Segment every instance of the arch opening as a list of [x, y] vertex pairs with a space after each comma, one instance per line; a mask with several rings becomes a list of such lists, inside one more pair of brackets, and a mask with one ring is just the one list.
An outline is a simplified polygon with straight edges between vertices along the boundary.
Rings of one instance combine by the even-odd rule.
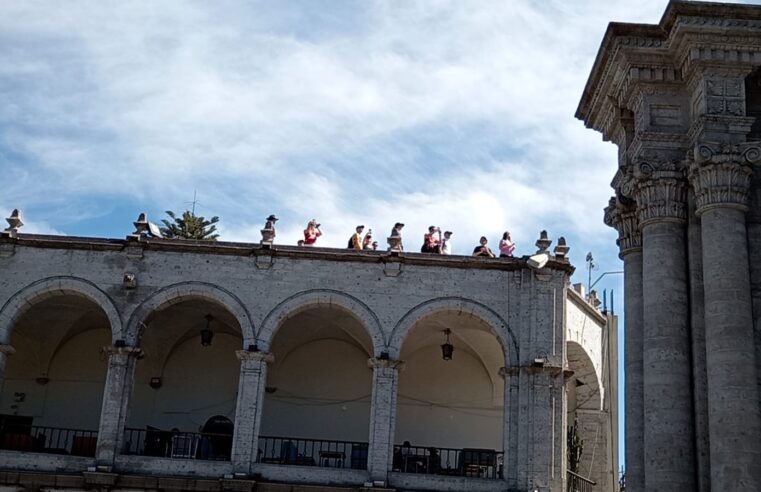
[[340, 305], [316, 304], [299, 308], [295, 313], [284, 316], [275, 331], [269, 350], [275, 357], [268, 370], [259, 446], [259, 461], [286, 464], [312, 465], [364, 469], [367, 465], [367, 445], [369, 432], [372, 373], [367, 362], [373, 353], [373, 341], [359, 317]]
[[758, 68], [745, 78], [745, 88], [746, 116], [756, 119], [755, 120], [747, 137], [749, 141], [756, 141], [761, 139], [761, 68]]
[[19, 451], [61, 453], [94, 457], [107, 369], [107, 359], [101, 349], [111, 344], [112, 329], [108, 314], [96, 301], [78, 293], [59, 291], [55, 294], [48, 292], [33, 298], [11, 326], [10, 341], [16, 352], [8, 358], [0, 398], [0, 447]]
[[206, 298], [189, 297], [165, 303], [152, 312], [140, 323], [141, 329], [139, 340], [143, 355], [135, 367], [135, 376], [128, 414], [123, 453], [188, 459], [229, 460], [232, 446], [232, 427], [207, 427], [210, 420], [234, 422], [241, 365], [235, 354], [243, 344], [243, 336], [236, 316], [220, 303]]
[[[406, 364], [399, 376], [393, 469], [401, 472], [475, 476], [490, 478], [502, 477], [503, 464], [504, 381], [499, 373], [505, 362], [505, 354], [492, 326], [474, 314], [456, 310], [439, 309], [419, 318], [410, 329], [401, 347], [400, 357]], [[442, 345], [446, 340], [446, 329], [450, 332], [449, 340], [454, 349], [451, 360], [445, 360]]]
[[570, 436], [567, 442], [568, 469], [592, 480], [599, 484], [604, 483], [607, 470], [607, 453], [606, 428], [608, 415], [602, 410], [602, 389], [596, 368], [591, 358], [582, 345], [569, 340], [566, 344], [568, 368], [574, 373], [567, 382], [567, 417], [568, 427], [567, 432]]

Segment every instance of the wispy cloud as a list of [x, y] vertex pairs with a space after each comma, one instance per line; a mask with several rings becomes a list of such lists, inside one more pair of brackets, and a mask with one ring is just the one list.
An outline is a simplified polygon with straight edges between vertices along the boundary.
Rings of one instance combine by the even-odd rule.
[[658, 22], [666, 0], [559, 1], [491, 1], [347, 2], [203, 2], [169, 1], [158, 4], [113, 2], [6, 2], [0, 5], [0, 95], [8, 104], [0, 104], [0, 165], [13, 184], [4, 188], [3, 200], [75, 235], [80, 220], [99, 223], [105, 235], [123, 235], [130, 226], [123, 216], [127, 207], [157, 211], [182, 208], [198, 188], [203, 213], [222, 216], [223, 239], [257, 240], [263, 217], [274, 211], [282, 217], [282, 241], [294, 243], [307, 220], [315, 215], [326, 227], [325, 244], [341, 246], [357, 222], [366, 223], [385, 236], [394, 220], [406, 221], [412, 250], [426, 226], [434, 223], [453, 229], [463, 254], [481, 234], [497, 235], [509, 228], [527, 254], [540, 228], [570, 236], [575, 254], [604, 247], [613, 262], [612, 233], [600, 221], [616, 159], [614, 150], [572, 117], [605, 27], [610, 20]]

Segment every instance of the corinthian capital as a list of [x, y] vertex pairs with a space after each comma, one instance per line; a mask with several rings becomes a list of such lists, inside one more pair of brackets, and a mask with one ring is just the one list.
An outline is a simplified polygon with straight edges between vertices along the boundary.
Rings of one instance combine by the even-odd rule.
[[609, 206], [605, 208], [605, 213], [604, 220], [607, 225], [617, 230], [619, 237], [616, 242], [620, 249], [620, 256], [622, 257], [631, 252], [637, 251], [641, 250], [641, 234], [639, 228], [639, 221], [638, 212], [635, 204], [629, 200], [612, 197], [609, 202]]
[[635, 170], [635, 174], [637, 182], [635, 194], [639, 215], [639, 226], [643, 227], [650, 223], [662, 221], [686, 221], [686, 184], [682, 171], [678, 168], [676, 163], [671, 161], [649, 161], [640, 163]]
[[695, 147], [693, 155], [687, 156], [690, 161], [688, 177], [695, 191], [697, 213], [701, 214], [707, 209], [717, 207], [729, 207], [747, 211], [748, 194], [752, 175], [752, 164], [761, 160], [761, 148], [758, 143], [731, 144], [725, 143], [702, 143]]

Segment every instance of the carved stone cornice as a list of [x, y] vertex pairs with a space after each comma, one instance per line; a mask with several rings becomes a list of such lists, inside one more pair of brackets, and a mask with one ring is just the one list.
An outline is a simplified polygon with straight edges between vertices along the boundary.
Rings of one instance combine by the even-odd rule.
[[629, 253], [637, 251], [641, 251], [641, 233], [639, 229], [639, 215], [635, 204], [629, 200], [612, 197], [609, 202], [609, 206], [605, 208], [605, 213], [604, 220], [607, 225], [617, 230], [619, 237], [616, 242], [620, 250], [620, 256], [622, 257]]
[[272, 364], [275, 359], [273, 354], [269, 352], [257, 351], [239, 350], [235, 352], [238, 359], [244, 362], [262, 362], [268, 364]]
[[109, 346], [105, 346], [102, 348], [102, 352], [110, 356], [113, 355], [124, 355], [138, 358], [142, 358], [144, 354], [142, 349], [140, 347], [126, 346], [120, 346], [113, 345]]
[[684, 222], [687, 216], [686, 198], [687, 184], [685, 180], [683, 171], [677, 167], [677, 163], [670, 160], [650, 160], [639, 163], [635, 168], [636, 188], [634, 192], [639, 214], [639, 227], [642, 228], [651, 223], [666, 221]]
[[711, 208], [718, 207], [727, 207], [734, 208], [744, 211], [748, 211], [748, 193], [753, 172], [752, 164], [761, 161], [761, 146], [758, 142], [740, 144], [720, 143], [702, 143], [697, 145], [692, 154], [688, 156], [689, 164], [688, 177], [695, 191], [696, 211], [698, 215]]
[[405, 362], [401, 360], [388, 359], [376, 358], [369, 358], [368, 361], [368, 367], [375, 369], [375, 368], [386, 369], [393, 369], [400, 370], [404, 368]]

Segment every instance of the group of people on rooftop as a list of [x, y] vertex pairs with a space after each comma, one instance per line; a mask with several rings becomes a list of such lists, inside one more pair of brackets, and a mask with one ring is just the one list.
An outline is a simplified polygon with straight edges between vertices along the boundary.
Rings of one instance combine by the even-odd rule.
[[[432, 225], [428, 228], [428, 232], [424, 234], [423, 241], [420, 251], [424, 253], [446, 255], [452, 255], [452, 246], [451, 241], [452, 231], [446, 231], [442, 232], [440, 228]], [[354, 232], [348, 240], [346, 248], [356, 250], [377, 250], [379, 242], [373, 239], [372, 228], [363, 235], [365, 225], [357, 225]], [[297, 246], [314, 246], [323, 233], [320, 229], [320, 224], [313, 218], [304, 230], [304, 239], [299, 239]], [[515, 246], [508, 231], [505, 231], [499, 243], [499, 257], [513, 257]], [[487, 237], [481, 236], [479, 245], [474, 248], [472, 256], [493, 258], [497, 256], [489, 247]], [[391, 232], [391, 236], [401, 237], [401, 230], [405, 224], [397, 222]]]

